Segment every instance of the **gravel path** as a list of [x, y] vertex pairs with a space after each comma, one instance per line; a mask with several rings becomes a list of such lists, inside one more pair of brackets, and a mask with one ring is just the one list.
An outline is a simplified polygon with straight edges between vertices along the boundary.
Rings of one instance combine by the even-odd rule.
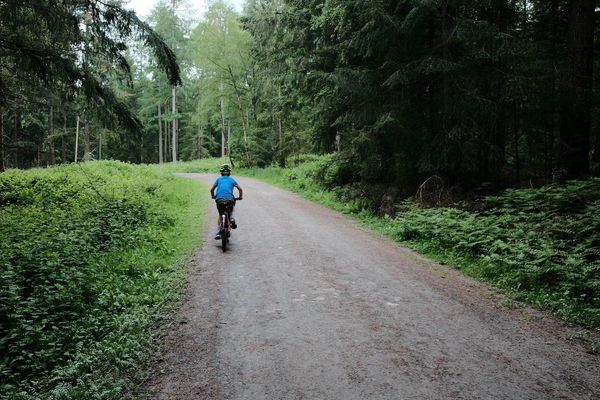
[[[578, 342], [569, 339], [578, 330], [526, 307], [517, 307], [501, 295], [451, 269], [431, 262], [364, 228], [348, 218], [290, 193], [247, 178], [238, 178], [246, 196], [238, 205], [239, 228], [234, 232], [228, 252], [223, 254], [213, 237], [216, 210], [212, 211], [204, 243], [190, 270], [188, 295], [167, 345], [167, 352], [149, 386], [153, 399], [346, 399], [600, 399], [600, 356], [587, 354]], [[187, 174], [187, 176], [211, 184], [215, 175]]]

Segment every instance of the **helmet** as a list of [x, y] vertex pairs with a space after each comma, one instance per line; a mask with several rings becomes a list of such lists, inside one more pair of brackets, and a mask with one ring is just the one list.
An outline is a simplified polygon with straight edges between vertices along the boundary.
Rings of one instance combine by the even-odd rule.
[[220, 171], [221, 175], [230, 175], [231, 173], [231, 169], [229, 165], [227, 164], [225, 164], [220, 167]]

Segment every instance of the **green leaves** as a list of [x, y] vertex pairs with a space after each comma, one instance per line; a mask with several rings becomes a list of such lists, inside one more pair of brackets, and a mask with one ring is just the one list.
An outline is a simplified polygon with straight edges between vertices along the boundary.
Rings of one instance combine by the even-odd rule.
[[167, 300], [173, 297], [181, 275], [180, 259], [197, 240], [199, 186], [183, 183], [169, 174], [116, 162], [94, 162], [86, 165], [85, 174], [78, 165], [24, 172], [12, 170], [0, 176], [0, 187], [4, 188], [0, 205], [0, 381], [7, 384], [8, 397], [24, 392], [23, 398], [52, 398], [121, 399], [135, 377], [143, 372], [139, 366], [150, 350], [148, 328], [158, 317]]
[[600, 265], [598, 261], [600, 252], [600, 220], [597, 216], [600, 212], [600, 179], [591, 179], [584, 181], [574, 181], [565, 186], [551, 186], [538, 189], [506, 191], [503, 195], [485, 198], [486, 207], [479, 213], [452, 208], [430, 209], [417, 207], [409, 203], [404, 204], [403, 210], [393, 222], [392, 235], [417, 247], [446, 257], [463, 259], [467, 272], [484, 278], [521, 297], [526, 298], [578, 322], [594, 326], [600, 326]]

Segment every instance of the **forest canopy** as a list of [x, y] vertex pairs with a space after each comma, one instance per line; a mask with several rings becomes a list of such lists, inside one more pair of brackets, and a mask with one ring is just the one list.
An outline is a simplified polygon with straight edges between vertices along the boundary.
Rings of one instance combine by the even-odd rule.
[[[394, 197], [410, 195], [428, 178], [439, 175], [447, 187], [488, 192], [511, 186], [537, 185], [600, 173], [599, 60], [598, 6], [596, 0], [492, 0], [477, 2], [462, 0], [385, 0], [381, 1], [325, 0], [248, 0], [240, 14], [225, 0], [211, 1], [204, 15], [196, 17], [189, 2], [158, 0], [145, 22], [122, 8], [119, 2], [79, 1], [55, 2], [3, 2], [0, 6], [1, 29], [2, 157], [5, 167], [26, 167], [72, 161], [77, 114], [85, 119], [86, 157], [154, 163], [227, 155], [238, 165], [254, 166], [283, 165], [306, 153], [336, 153], [334, 184], [376, 187]], [[134, 45], [130, 38], [140, 38], [145, 47]]]

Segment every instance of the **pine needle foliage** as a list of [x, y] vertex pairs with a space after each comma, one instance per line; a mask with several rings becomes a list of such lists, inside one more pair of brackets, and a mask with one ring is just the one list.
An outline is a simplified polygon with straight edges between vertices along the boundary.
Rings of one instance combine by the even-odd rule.
[[[139, 19], [134, 12], [123, 9], [118, 1], [81, 0], [59, 1], [31, 0], [1, 2], [0, 7], [0, 55], [2, 59], [2, 74], [16, 76], [17, 80], [39, 79], [46, 87], [52, 88], [63, 84], [75, 93], [80, 93], [96, 106], [97, 111], [107, 110], [129, 130], [139, 131], [141, 124], [126, 105], [115, 96], [110, 85], [98, 73], [98, 65], [94, 60], [102, 60], [119, 72], [123, 80], [131, 83], [131, 67], [124, 53], [128, 49], [127, 41], [132, 38], [142, 41], [153, 53], [157, 63], [168, 75], [171, 84], [180, 84], [179, 67], [174, 54], [159, 35], [152, 30], [149, 25]], [[10, 106], [10, 100], [19, 94], [16, 87], [0, 86], [3, 90], [0, 94], [0, 101], [3, 106]]]

